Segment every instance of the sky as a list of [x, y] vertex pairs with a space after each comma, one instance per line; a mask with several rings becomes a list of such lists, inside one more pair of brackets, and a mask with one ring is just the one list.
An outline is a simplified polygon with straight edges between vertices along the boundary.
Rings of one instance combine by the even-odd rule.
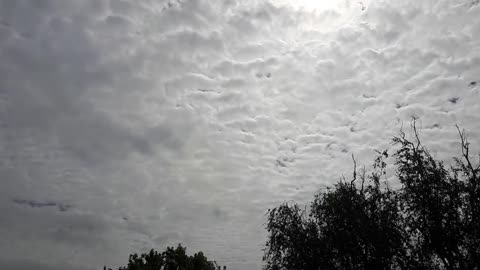
[[232, 270], [260, 269], [266, 234], [264, 227], [266, 210], [286, 201], [308, 202], [320, 188], [333, 184], [343, 175], [349, 177], [352, 171], [351, 154], [360, 166], [370, 166], [377, 150], [392, 149], [391, 140], [402, 128], [408, 133], [411, 116], [418, 116], [420, 134], [433, 156], [450, 162], [452, 157], [459, 155], [459, 142], [455, 123], [466, 130], [475, 154], [480, 148], [480, 8], [478, 0], [333, 1], [281, 0], [141, 0], [0, 0], [0, 268], [13, 270], [40, 269], [61, 269], [88, 270], [125, 265], [129, 254], [183, 243], [189, 253], [203, 250], [206, 255]]

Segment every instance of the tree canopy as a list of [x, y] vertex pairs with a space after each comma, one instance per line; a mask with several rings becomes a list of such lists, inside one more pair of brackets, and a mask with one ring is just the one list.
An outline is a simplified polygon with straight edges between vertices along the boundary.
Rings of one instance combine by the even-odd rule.
[[458, 128], [462, 157], [454, 159], [455, 165], [448, 167], [443, 162], [436, 160], [422, 143], [416, 128], [416, 117], [412, 121], [412, 138], [408, 139], [404, 131], [392, 140], [397, 149], [393, 156], [399, 188], [391, 188], [386, 176], [388, 151], [379, 152], [373, 164], [373, 171], [367, 174], [365, 169], [357, 173], [355, 158], [353, 178], [348, 181], [344, 178], [332, 187], [317, 193], [308, 207], [303, 208], [295, 202], [285, 203], [268, 211], [266, 226], [268, 237], [264, 254], [265, 268], [269, 270], [278, 270], [359, 269], [480, 269], [480, 190], [479, 183], [480, 165], [473, 163], [469, 152], [470, 148], [465, 132]]
[[[219, 270], [222, 268], [214, 261], [209, 261], [201, 251], [191, 256], [187, 255], [186, 248], [179, 244], [176, 248], [172, 247], [168, 247], [164, 252], [158, 252], [152, 249], [147, 253], [143, 253], [139, 255], [135, 253], [130, 255], [127, 266], [119, 267], [118, 270]], [[223, 270], [226, 270], [226, 266], [223, 266]], [[107, 270], [105, 266], [103, 270]]]

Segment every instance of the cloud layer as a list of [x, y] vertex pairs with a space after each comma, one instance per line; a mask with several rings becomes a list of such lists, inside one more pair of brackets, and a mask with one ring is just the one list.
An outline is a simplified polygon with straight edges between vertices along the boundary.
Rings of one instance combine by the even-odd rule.
[[285, 200], [307, 201], [318, 188], [336, 181], [341, 175], [350, 173], [350, 155], [354, 152], [358, 161], [368, 165], [376, 149], [391, 148], [390, 140], [413, 114], [420, 117], [421, 132], [433, 154], [445, 160], [457, 155], [459, 147], [454, 123], [466, 129], [476, 153], [480, 142], [480, 34], [480, 6], [474, 1], [340, 1], [338, 5], [321, 6], [301, 5], [301, 1], [156, 1], [93, 0], [75, 1], [53, 0], [0, 1], [0, 177], [2, 184], [0, 191], [0, 269], [56, 268], [97, 269], [105, 264], [114, 266], [125, 262], [129, 253], [183, 243], [193, 252], [200, 249], [231, 269], [260, 269], [265, 233], [263, 227], [265, 210]]

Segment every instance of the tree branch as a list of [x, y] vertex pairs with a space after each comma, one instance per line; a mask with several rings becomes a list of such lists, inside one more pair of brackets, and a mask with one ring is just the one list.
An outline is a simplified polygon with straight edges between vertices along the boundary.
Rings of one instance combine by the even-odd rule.
[[353, 186], [353, 185], [356, 180], [356, 161], [354, 157], [354, 155], [352, 152], [352, 159], [354, 164], [353, 173], [353, 178], [351, 182], [351, 186]]
[[472, 174], [474, 179], [477, 180], [476, 171], [476, 170], [473, 166], [470, 160], [469, 153], [469, 144], [464, 130], [460, 130], [459, 126], [457, 125], [455, 125], [459, 134], [459, 135], [461, 142], [461, 148], [462, 154], [467, 163], [467, 165], [470, 170]]

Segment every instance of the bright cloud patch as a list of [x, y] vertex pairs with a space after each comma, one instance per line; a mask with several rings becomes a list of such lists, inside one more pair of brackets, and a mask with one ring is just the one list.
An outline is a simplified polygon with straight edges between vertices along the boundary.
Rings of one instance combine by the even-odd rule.
[[0, 173], [1, 180], [0, 268], [26, 269], [31, 267], [97, 269], [105, 264], [113, 266], [125, 262], [128, 253], [182, 243], [192, 251], [203, 249], [206, 254], [232, 269], [260, 269], [265, 232], [263, 228], [265, 210], [287, 200], [307, 201], [318, 188], [335, 182], [341, 175], [351, 173], [350, 158], [353, 152], [359, 162], [369, 165], [376, 149], [391, 148], [390, 139], [413, 114], [420, 117], [421, 132], [435, 156], [446, 159], [457, 154], [459, 149], [455, 124], [465, 128], [478, 153], [480, 127], [480, 8], [475, 1], [206, 1], [32, 0], [18, 1], [0, 0]]

